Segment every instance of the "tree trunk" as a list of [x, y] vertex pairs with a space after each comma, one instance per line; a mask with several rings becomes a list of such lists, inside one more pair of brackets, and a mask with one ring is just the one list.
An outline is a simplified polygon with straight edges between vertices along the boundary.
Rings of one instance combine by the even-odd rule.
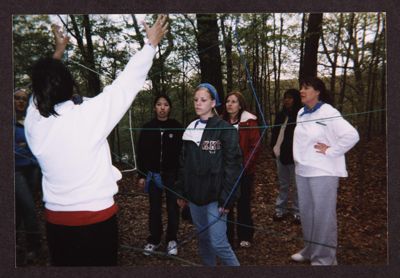
[[[88, 67], [92, 69], [96, 69], [94, 54], [93, 44], [92, 39], [92, 35], [91, 24], [89, 19], [89, 15], [84, 15], [83, 18], [83, 26], [85, 31], [85, 35], [87, 46], [86, 48], [87, 50], [86, 62]], [[88, 90], [89, 96], [95, 96], [100, 93], [100, 80], [98, 74], [91, 71], [88, 71]]]
[[[173, 43], [173, 37], [171, 33], [172, 32], [168, 32], [166, 36], [168, 44], [165, 50], [163, 52], [160, 44], [158, 51], [158, 58], [154, 60], [152, 68], [150, 70], [148, 75], [152, 82], [152, 90], [154, 97], [166, 91], [165, 80], [164, 64], [166, 60], [172, 51], [174, 46]], [[136, 37], [142, 48], [144, 45], [144, 37], [142, 33], [139, 28], [136, 18], [134, 14], [132, 14], [133, 24], [136, 33]]]
[[[382, 21], [381, 41], [380, 46], [383, 47], [382, 54], [382, 66], [381, 83], [380, 81], [381, 89], [380, 88], [381, 95], [381, 109], [384, 110], [386, 107], [386, 53], [385, 44], [386, 46], [385, 39], [386, 27], [385, 16], [383, 16]], [[381, 114], [381, 119], [380, 132], [383, 136], [386, 132], [386, 111], [382, 111], [380, 114]]]
[[273, 113], [276, 115], [278, 111], [279, 107], [279, 98], [277, 88], [277, 78], [278, 80], [277, 68], [276, 47], [277, 49], [276, 34], [276, 23], [275, 14], [273, 14], [273, 29], [272, 35], [273, 39], [272, 58], [272, 63], [274, 79], [274, 106]]
[[277, 79], [275, 81], [275, 85], [278, 97], [278, 101], [276, 105], [276, 111], [280, 110], [279, 109], [280, 99], [280, 78], [281, 74], [282, 58], [282, 49], [283, 25], [283, 18], [281, 13], [280, 18], [280, 28], [279, 39], [278, 58]]
[[[198, 30], [197, 37], [197, 44], [200, 62], [201, 78], [201, 82], [207, 82], [211, 84], [215, 87], [218, 92], [221, 103], [224, 98], [224, 93], [222, 81], [221, 58], [219, 46], [219, 41], [218, 36], [219, 32], [216, 14], [196, 14], [197, 22], [197, 26]], [[220, 106], [217, 112], [221, 112], [222, 105]]]
[[341, 34], [343, 26], [343, 15], [342, 13], [340, 14], [338, 30], [337, 31], [335, 41], [333, 48], [333, 60], [330, 55], [331, 54], [327, 46], [326, 45], [323, 34], [321, 34], [321, 40], [324, 50], [325, 53], [329, 62], [330, 62], [332, 69], [330, 83], [330, 91], [332, 95], [332, 102], [336, 104], [335, 94], [336, 78], [337, 62], [339, 54], [339, 44], [341, 40]]
[[[91, 31], [91, 25], [88, 14], [83, 16], [82, 24], [85, 31], [86, 47], [83, 41], [83, 37], [79, 29], [78, 24], [74, 15], [70, 15], [71, 21], [73, 28], [74, 32], [70, 31], [72, 36], [76, 38], [78, 45], [78, 47], [82, 55], [84, 65], [89, 68], [95, 71], [96, 69], [94, 56], [93, 45], [91, 37], [92, 36]], [[91, 71], [85, 70], [86, 71], [82, 74], [87, 77], [87, 96], [92, 97], [100, 93], [100, 80], [98, 74]]]
[[323, 13], [312, 13], [309, 17], [307, 31], [305, 37], [305, 41], [304, 58], [302, 68], [300, 68], [300, 72], [299, 79], [301, 80], [306, 77], [312, 77], [317, 76], [317, 58], [319, 43], [319, 39], [321, 34], [322, 28], [322, 23]]
[[[303, 13], [301, 28], [301, 34], [300, 41], [301, 39], [300, 50], [300, 60], [299, 71], [300, 73], [304, 66], [304, 52], [305, 34], [305, 27], [306, 17], [306, 13]], [[299, 75], [300, 77], [300, 74]]]
[[[367, 101], [368, 99], [367, 107], [367, 111], [374, 111], [374, 95], [376, 91], [378, 74], [379, 54], [379, 48], [377, 45], [379, 39], [380, 33], [379, 31], [380, 27], [380, 15], [378, 12], [377, 24], [377, 28], [374, 40], [372, 44], [372, 48], [371, 59], [369, 67], [368, 76], [368, 94]], [[373, 113], [367, 113], [367, 140], [370, 140], [371, 136], [371, 133], [373, 129], [373, 119], [376, 115]]]
[[224, 14], [221, 18], [221, 31], [223, 36], [223, 40], [225, 48], [226, 56], [226, 65], [227, 85], [227, 91], [228, 93], [232, 91], [233, 87], [233, 77], [232, 79], [233, 72], [232, 51], [232, 29], [230, 26], [226, 32], [225, 28], [225, 16]]
[[351, 17], [349, 23], [347, 27], [347, 31], [349, 35], [348, 46], [346, 50], [346, 61], [344, 65], [343, 75], [341, 87], [339, 97], [338, 105], [338, 109], [341, 113], [343, 109], [346, 85], [347, 83], [347, 73], [348, 65], [350, 58], [351, 49], [353, 40], [353, 34], [354, 30], [353, 29], [354, 21], [354, 17]]

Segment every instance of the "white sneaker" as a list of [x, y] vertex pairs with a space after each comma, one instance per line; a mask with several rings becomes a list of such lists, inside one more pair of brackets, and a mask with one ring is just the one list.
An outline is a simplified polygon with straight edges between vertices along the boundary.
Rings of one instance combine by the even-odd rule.
[[240, 241], [240, 247], [246, 248], [250, 248], [251, 247], [251, 243], [248, 241]]
[[149, 256], [147, 255], [151, 255], [151, 252], [153, 252], [161, 245], [159, 244], [157, 245], [149, 243], [145, 245], [143, 254]]
[[168, 242], [167, 251], [168, 255], [172, 255], [176, 256], [178, 253], [177, 244], [178, 243], [174, 240]]
[[299, 253], [297, 253], [292, 255], [291, 254], [291, 258], [293, 261], [300, 262], [305, 262], [307, 260], [304, 256]]

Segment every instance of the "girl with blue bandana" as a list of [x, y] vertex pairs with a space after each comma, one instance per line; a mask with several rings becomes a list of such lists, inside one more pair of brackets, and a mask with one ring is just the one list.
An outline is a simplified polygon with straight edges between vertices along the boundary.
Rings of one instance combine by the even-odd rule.
[[[239, 262], [229, 243], [226, 233], [227, 227], [226, 223], [227, 215], [237, 197], [238, 188], [237, 183], [242, 167], [242, 158], [236, 129], [213, 113], [213, 109], [221, 104], [217, 91], [210, 83], [202, 83], [196, 88], [193, 101], [196, 114], [199, 118], [190, 123], [183, 135], [183, 148], [181, 153], [179, 177], [175, 190], [188, 201], [193, 222], [197, 230], [199, 241], [199, 253], [204, 265], [209, 266], [215, 266], [217, 257], [221, 259], [222, 264], [230, 266], [239, 266]], [[186, 201], [178, 198], [178, 204], [182, 207], [186, 205]]]

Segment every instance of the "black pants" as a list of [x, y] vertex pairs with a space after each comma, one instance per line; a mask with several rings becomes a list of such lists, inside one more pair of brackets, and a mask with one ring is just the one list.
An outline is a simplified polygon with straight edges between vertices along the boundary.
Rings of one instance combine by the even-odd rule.
[[253, 184], [254, 179], [254, 175], [246, 175], [244, 174], [241, 179], [241, 183], [240, 190], [241, 193], [236, 206], [237, 215], [237, 219], [235, 220], [234, 208], [231, 209], [228, 215], [228, 221], [231, 221], [246, 225], [246, 226], [239, 225], [235, 225], [234, 223], [228, 222], [227, 227], [227, 234], [229, 242], [233, 245], [235, 234], [235, 226], [239, 241], [252, 241], [254, 233], [253, 223], [250, 204], [251, 202], [251, 195]]
[[[162, 199], [163, 191], [165, 191], [166, 198], [167, 216], [167, 221], [166, 242], [173, 240], [177, 241], [177, 235], [179, 224], [179, 208], [177, 204], [177, 198], [174, 193], [166, 189], [163, 190], [159, 188], [151, 182], [149, 188], [149, 201], [150, 205], [149, 218], [149, 229], [150, 235], [147, 239], [148, 243], [156, 244], [156, 245], [160, 243], [163, 232], [162, 215]], [[175, 180], [175, 175], [165, 174], [161, 176], [165, 187], [171, 188]]]
[[117, 266], [118, 232], [117, 216], [115, 215], [103, 222], [82, 226], [71, 226], [57, 225], [46, 222], [47, 238], [52, 266]]

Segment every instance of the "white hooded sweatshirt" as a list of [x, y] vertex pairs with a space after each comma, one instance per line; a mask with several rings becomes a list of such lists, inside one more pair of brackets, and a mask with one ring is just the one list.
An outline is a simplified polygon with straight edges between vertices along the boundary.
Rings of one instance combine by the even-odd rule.
[[135, 54], [130, 60], [125, 68], [111, 85], [105, 87], [102, 93], [93, 98], [87, 99], [80, 105], [75, 105], [71, 100], [56, 105], [55, 110], [60, 116], [42, 117], [33, 101], [30, 101], [25, 122], [25, 130], [27, 141], [33, 153], [37, 158], [43, 173], [42, 185], [43, 189], [43, 198], [46, 208], [53, 211], [97, 211], [105, 209], [115, 204], [113, 197], [118, 191], [117, 182], [122, 176], [120, 171], [112, 165], [110, 150], [107, 141], [107, 137], [129, 108], [140, 89], [142, 88], [156, 52], [154, 48], [149, 45], [145, 45], [142, 50]]

